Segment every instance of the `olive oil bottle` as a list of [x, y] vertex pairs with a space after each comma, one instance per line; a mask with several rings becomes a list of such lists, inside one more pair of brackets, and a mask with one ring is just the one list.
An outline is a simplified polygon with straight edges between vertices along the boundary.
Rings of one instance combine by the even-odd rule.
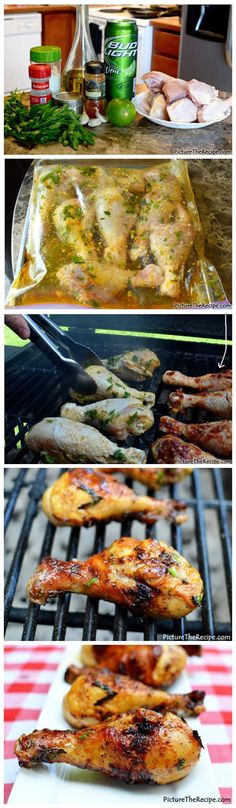
[[87, 5], [76, 6], [76, 26], [75, 33], [72, 45], [63, 73], [62, 82], [63, 90], [77, 95], [83, 97], [84, 73], [84, 66], [86, 62], [98, 60], [92, 43], [89, 26], [89, 10]]

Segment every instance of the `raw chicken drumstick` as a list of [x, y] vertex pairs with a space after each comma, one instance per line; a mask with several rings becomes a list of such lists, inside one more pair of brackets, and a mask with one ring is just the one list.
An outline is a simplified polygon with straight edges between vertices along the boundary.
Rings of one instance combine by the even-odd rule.
[[232, 417], [232, 393], [227, 390], [210, 393], [202, 392], [198, 394], [186, 394], [181, 389], [169, 394], [168, 401], [168, 405], [174, 413], [180, 412], [190, 407], [197, 407], [211, 412], [216, 415], [229, 419]]
[[[173, 683], [187, 665], [187, 655], [181, 645], [163, 644], [141, 644], [137, 645], [121, 644], [93, 644], [83, 643], [81, 647], [80, 656], [80, 660], [83, 665], [88, 666], [105, 667], [113, 672], [129, 676], [130, 677], [152, 687], [167, 687]], [[78, 674], [78, 667], [70, 665], [65, 674], [65, 678], [68, 683], [72, 684]]]
[[56, 525], [84, 526], [114, 519], [118, 521], [134, 513], [141, 522], [152, 523], [159, 518], [166, 518], [177, 523], [187, 521], [184, 512], [185, 504], [171, 500], [160, 500], [145, 496], [139, 496], [130, 488], [107, 474], [95, 469], [82, 468], [68, 471], [61, 475], [44, 493], [41, 506], [51, 522]]
[[155, 618], [161, 616], [168, 618], [178, 618], [188, 614], [201, 604], [203, 593], [203, 585], [200, 573], [185, 560], [174, 548], [151, 539], [139, 540], [124, 537], [112, 543], [110, 547], [82, 562], [75, 559], [71, 561], [62, 561], [52, 558], [44, 558], [30, 579], [27, 588], [29, 598], [33, 603], [45, 604], [48, 599], [64, 592], [72, 592], [82, 594], [116, 603], [142, 616]]
[[145, 406], [136, 398], [128, 398], [110, 399], [81, 406], [74, 403], [67, 403], [63, 405], [60, 412], [61, 416], [73, 421], [77, 422], [90, 424], [92, 426], [114, 436], [118, 440], [126, 440], [129, 435], [141, 435], [153, 426], [154, 418], [152, 411], [149, 407]]
[[35, 454], [48, 453], [54, 458], [55, 462], [82, 462], [100, 462], [105, 463], [111, 461], [121, 463], [141, 463], [146, 462], [145, 452], [134, 448], [127, 449], [119, 446], [100, 433], [98, 430], [90, 426], [74, 422], [66, 418], [52, 417], [54, 418], [45, 418], [40, 422], [34, 425], [25, 436], [25, 441], [28, 448]]
[[206, 390], [209, 391], [232, 390], [232, 370], [226, 370], [218, 373], [208, 374], [192, 377], [184, 374], [178, 371], [166, 371], [162, 378], [163, 382], [168, 385], [188, 387], [202, 391]]
[[111, 716], [117, 716], [124, 712], [132, 712], [141, 707], [158, 710], [160, 712], [165, 713], [170, 711], [182, 716], [189, 715], [198, 715], [204, 710], [203, 701], [205, 695], [203, 691], [195, 691], [185, 694], [171, 694], [148, 687], [142, 683], [125, 676], [100, 669], [84, 667], [78, 670], [78, 675], [71, 687], [63, 699], [63, 712], [64, 716], [71, 726], [77, 728], [91, 726], [105, 720]]
[[[100, 400], [118, 398], [128, 398], [130, 397], [138, 399], [144, 404], [153, 406], [155, 402], [155, 394], [148, 391], [140, 391], [127, 385], [119, 379], [109, 370], [103, 367], [97, 365], [86, 367], [86, 372], [95, 382], [97, 386], [97, 390], [93, 396], [93, 400]], [[72, 398], [82, 403], [92, 397], [80, 395], [78, 391], [72, 391]]]
[[52, 763], [61, 762], [103, 773], [129, 783], [153, 783], [164, 784], [181, 779], [190, 773], [200, 756], [202, 743], [198, 733], [194, 731], [179, 717], [171, 713], [163, 715], [150, 710], [140, 709], [133, 713], [124, 714], [115, 718], [110, 718], [85, 732], [68, 730], [36, 730], [28, 735], [23, 735], [16, 741], [15, 752], [21, 766], [29, 768], [43, 762]]
[[203, 451], [199, 448], [191, 443], [187, 443], [174, 435], [167, 435], [157, 439], [152, 446], [152, 453], [156, 463], [175, 463], [184, 462], [188, 463], [195, 462], [217, 462], [217, 458], [211, 454]]
[[161, 416], [159, 424], [160, 431], [174, 435], [182, 436], [188, 441], [193, 441], [196, 445], [213, 453], [221, 457], [229, 458], [232, 453], [232, 421], [226, 420], [196, 424], [185, 424], [167, 416]]

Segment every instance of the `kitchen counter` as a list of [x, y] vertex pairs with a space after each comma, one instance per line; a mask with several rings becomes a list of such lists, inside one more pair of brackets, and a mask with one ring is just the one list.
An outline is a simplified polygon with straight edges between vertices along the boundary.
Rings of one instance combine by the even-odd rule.
[[[206, 239], [206, 256], [215, 266], [223, 283], [227, 297], [231, 302], [231, 291], [232, 287], [231, 270], [232, 261], [231, 250], [231, 160], [203, 160], [197, 159], [188, 161], [190, 177], [199, 213], [202, 221]], [[20, 247], [22, 233], [28, 205], [32, 180], [32, 171], [31, 166], [21, 187], [18, 198], [15, 215], [13, 240], [15, 265], [17, 260]]]

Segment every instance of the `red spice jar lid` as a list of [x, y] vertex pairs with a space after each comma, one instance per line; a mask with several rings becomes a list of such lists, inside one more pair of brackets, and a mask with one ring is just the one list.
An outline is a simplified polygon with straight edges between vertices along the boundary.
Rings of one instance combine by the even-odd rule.
[[43, 79], [41, 78], [46, 78], [51, 76], [51, 68], [49, 65], [43, 64], [30, 64], [29, 67], [29, 77], [34, 78]]

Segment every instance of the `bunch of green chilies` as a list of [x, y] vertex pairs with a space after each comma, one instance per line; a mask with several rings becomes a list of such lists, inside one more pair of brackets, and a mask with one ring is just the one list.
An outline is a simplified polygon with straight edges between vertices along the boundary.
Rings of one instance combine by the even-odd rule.
[[48, 102], [45, 106], [29, 107], [22, 101], [24, 95], [15, 91], [10, 94], [5, 103], [4, 112], [4, 137], [10, 137], [26, 146], [31, 147], [38, 144], [46, 144], [52, 142], [58, 142], [65, 146], [69, 146], [76, 151], [80, 145], [94, 145], [95, 134], [80, 124], [80, 116], [66, 106], [53, 106], [52, 102]]

